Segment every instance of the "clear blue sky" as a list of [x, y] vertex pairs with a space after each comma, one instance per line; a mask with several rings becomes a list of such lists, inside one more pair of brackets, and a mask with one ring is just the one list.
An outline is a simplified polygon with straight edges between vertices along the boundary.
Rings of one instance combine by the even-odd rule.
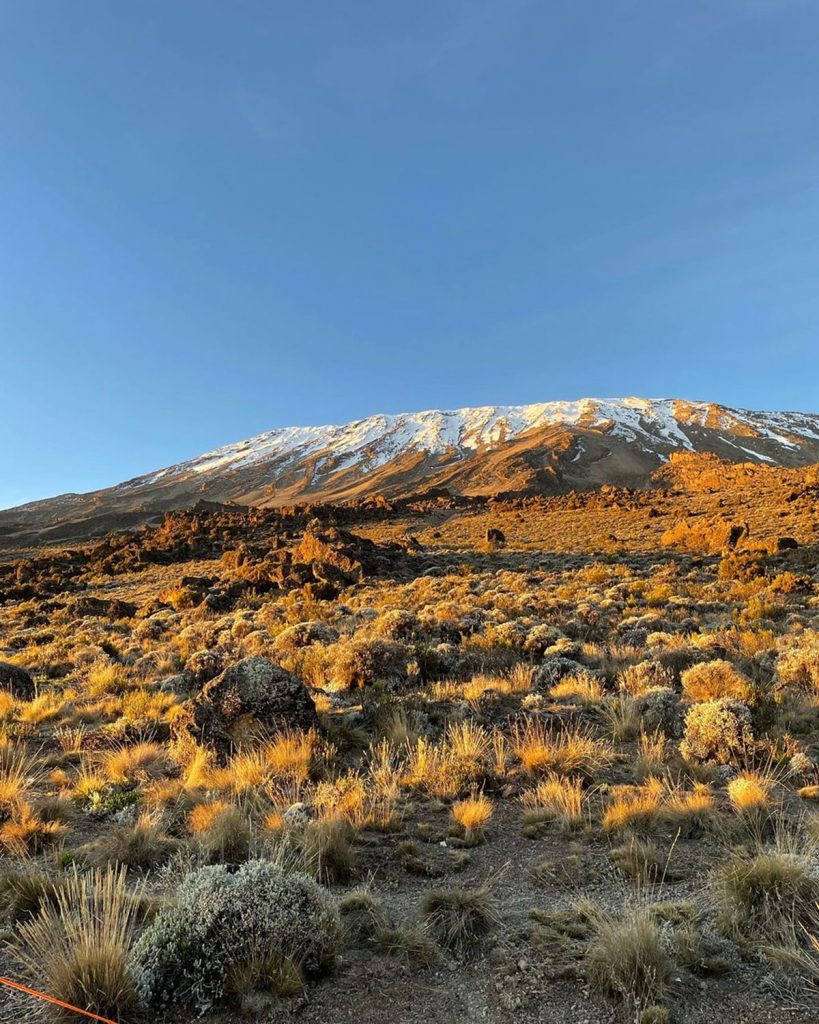
[[275, 0], [3, 0], [0, 20], [0, 507], [64, 491], [100, 487], [276, 426], [345, 421], [375, 412], [628, 394], [701, 398], [760, 408], [819, 409], [819, 6], [814, 0], [350, 0], [285, 3]]

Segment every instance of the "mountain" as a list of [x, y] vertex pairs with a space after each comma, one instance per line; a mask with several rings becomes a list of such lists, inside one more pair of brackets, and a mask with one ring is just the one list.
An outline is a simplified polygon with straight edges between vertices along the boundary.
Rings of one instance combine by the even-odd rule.
[[12, 547], [38, 540], [82, 539], [145, 522], [169, 509], [189, 506], [200, 500], [268, 505], [347, 500], [377, 494], [395, 497], [443, 486], [458, 494], [545, 493], [588, 488], [606, 483], [639, 486], [675, 451], [712, 452], [731, 461], [795, 467], [819, 462], [819, 414], [748, 411], [711, 403], [633, 398], [597, 399], [374, 416], [340, 426], [280, 428], [97, 492], [63, 495], [0, 512], [0, 545]]

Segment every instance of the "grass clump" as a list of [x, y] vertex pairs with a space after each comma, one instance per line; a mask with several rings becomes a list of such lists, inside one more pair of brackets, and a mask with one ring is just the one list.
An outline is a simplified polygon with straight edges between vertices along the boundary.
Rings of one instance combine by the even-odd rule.
[[595, 912], [592, 917], [596, 934], [589, 947], [586, 960], [589, 982], [601, 993], [621, 999], [636, 1017], [651, 1007], [661, 1004], [666, 992], [672, 966], [670, 959], [664, 949], [658, 924], [648, 907], [641, 907], [624, 915], [612, 915]]
[[424, 896], [421, 908], [421, 920], [434, 938], [441, 946], [458, 955], [465, 955], [472, 952], [482, 939], [499, 922], [499, 915], [488, 884], [476, 888], [456, 887], [442, 887], [429, 890]]
[[[128, 1019], [139, 1010], [140, 1001], [136, 983], [130, 967], [130, 952], [135, 933], [135, 918], [139, 902], [139, 895], [127, 890], [124, 868], [114, 869], [110, 867], [81, 875], [75, 869], [56, 890], [55, 898], [44, 904], [37, 914], [18, 924], [9, 944], [9, 950], [21, 973], [32, 985], [64, 1001], [112, 1019]], [[76, 1020], [75, 1014], [57, 1010], [58, 1020]]]
[[577, 774], [592, 779], [601, 769], [614, 762], [614, 751], [608, 742], [594, 738], [582, 729], [566, 727], [553, 730], [538, 719], [529, 719], [522, 725], [517, 725], [512, 735], [512, 750], [526, 772], [532, 775], [556, 774], [561, 775]]
[[58, 889], [56, 881], [44, 872], [33, 868], [27, 870], [22, 865], [19, 869], [11, 868], [0, 874], [0, 910], [7, 921], [14, 923], [36, 916], [44, 906], [55, 902]]
[[370, 947], [376, 945], [381, 935], [389, 928], [389, 921], [382, 902], [367, 886], [362, 885], [347, 894], [338, 901], [338, 907], [344, 938], [347, 945], [358, 947]]
[[809, 853], [791, 849], [789, 841], [780, 837], [773, 848], [758, 850], [750, 855], [739, 852], [731, 855], [715, 874], [715, 889], [720, 908], [719, 922], [723, 931], [737, 941], [753, 944], [788, 943], [796, 930], [808, 925], [814, 920], [816, 900], [819, 896], [819, 882], [813, 857]]
[[524, 823], [528, 826], [548, 822], [557, 822], [563, 831], [571, 831], [581, 827], [585, 819], [585, 810], [588, 797], [579, 778], [564, 778], [555, 774], [540, 780], [534, 788], [526, 791], [521, 795], [520, 800], [524, 810]]
[[287, 837], [287, 841], [295, 847], [304, 870], [313, 877], [325, 884], [344, 882], [353, 878], [356, 872], [356, 856], [351, 841], [353, 831], [350, 825], [342, 819], [331, 819], [309, 820]]
[[248, 858], [251, 839], [251, 830], [248, 818], [237, 805], [220, 801], [197, 805], [190, 813], [188, 819], [189, 828], [193, 834], [195, 846], [205, 863], [240, 863]]
[[464, 842], [468, 844], [477, 844], [483, 840], [486, 828], [492, 816], [493, 810], [493, 803], [482, 793], [473, 793], [471, 796], [453, 804], [451, 812], [455, 823], [462, 829]]
[[82, 854], [87, 863], [97, 866], [109, 864], [120, 864], [129, 868], [146, 869], [156, 867], [168, 858], [176, 847], [176, 843], [165, 832], [160, 821], [143, 812], [132, 824], [119, 824], [84, 848]]

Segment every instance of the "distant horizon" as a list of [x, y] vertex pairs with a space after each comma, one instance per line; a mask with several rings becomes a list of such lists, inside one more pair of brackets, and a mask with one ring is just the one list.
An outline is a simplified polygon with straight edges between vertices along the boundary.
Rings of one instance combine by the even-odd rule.
[[70, 490], [46, 494], [7, 506], [0, 506], [0, 512], [62, 497], [87, 494], [106, 490], [153, 473], [157, 473], [268, 435], [293, 429], [316, 430], [337, 428], [364, 422], [381, 417], [395, 418], [433, 414], [453, 414], [493, 409], [502, 410], [515, 410], [540, 406], [561, 405], [571, 405], [587, 401], [606, 403], [624, 403], [630, 400], [648, 402], [685, 402], [694, 405], [712, 405], [738, 412], [794, 414], [819, 417], [819, 410], [799, 409], [756, 409], [713, 400], [675, 395], [651, 396], [631, 394], [617, 396], [587, 395], [566, 399], [548, 399], [540, 401], [517, 403], [492, 403], [474, 406], [455, 406], [448, 408], [430, 408], [392, 412], [378, 411], [340, 423], [283, 424], [264, 431], [227, 441], [217, 447], [185, 456], [161, 466], [154, 466], [127, 477], [122, 477], [86, 490]]
[[7, 4], [0, 41], [0, 220], [0, 362], [4, 394], [0, 431], [0, 507], [9, 508], [58, 493], [86, 493], [240, 438], [295, 424], [342, 424], [382, 409], [444, 409], [536, 403], [542, 394], [714, 394], [734, 409], [799, 411], [819, 406], [819, 145], [814, 127], [819, 121], [819, 6], [800, 0], [693, 0], [683, 5], [624, 0], [595, 5], [529, 0], [424, 0], [412, 5], [364, 0], [357, 5], [143, 0], [137, 4], [39, 2]]

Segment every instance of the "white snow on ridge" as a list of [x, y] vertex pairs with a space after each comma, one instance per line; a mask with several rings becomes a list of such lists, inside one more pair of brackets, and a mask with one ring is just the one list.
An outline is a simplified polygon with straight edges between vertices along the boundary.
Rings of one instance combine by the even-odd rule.
[[[321, 452], [315, 475], [320, 476], [325, 465], [335, 470], [358, 466], [371, 472], [405, 452], [464, 457], [482, 448], [491, 449], [527, 431], [548, 426], [568, 426], [603, 431], [650, 449], [695, 450], [695, 446], [685, 429], [687, 425], [701, 429], [716, 421], [722, 434], [736, 436], [738, 426], [746, 444], [757, 438], [790, 449], [798, 448], [798, 437], [819, 441], [819, 414], [754, 412], [698, 402], [630, 397], [607, 399], [588, 398], [517, 406], [493, 406], [392, 415], [380, 414], [342, 425], [280, 428], [214, 451], [119, 486], [123, 489], [148, 485], [184, 475], [229, 471], [272, 460], [281, 468]], [[750, 455], [770, 462], [770, 456], [735, 444]]]

